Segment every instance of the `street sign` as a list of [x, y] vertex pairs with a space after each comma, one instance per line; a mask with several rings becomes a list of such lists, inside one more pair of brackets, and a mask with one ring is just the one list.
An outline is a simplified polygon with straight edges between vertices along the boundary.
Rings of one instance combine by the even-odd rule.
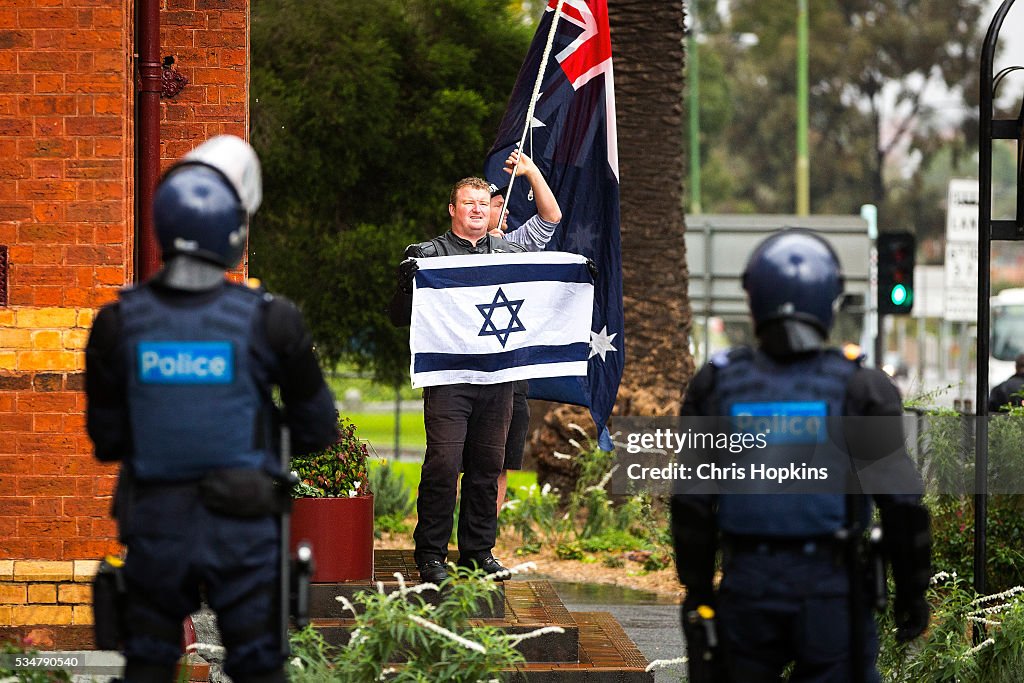
[[946, 240], [978, 243], [978, 215], [979, 187], [977, 179], [951, 179], [948, 186], [947, 205]]
[[978, 253], [977, 244], [969, 244], [961, 242], [947, 242], [945, 252], [945, 318], [952, 321], [977, 322], [977, 267]]
[[978, 181], [971, 179], [951, 179], [948, 186], [947, 203], [946, 241], [944, 268], [945, 272], [945, 319], [952, 321], [977, 322], [978, 244], [978, 222], [979, 188]]

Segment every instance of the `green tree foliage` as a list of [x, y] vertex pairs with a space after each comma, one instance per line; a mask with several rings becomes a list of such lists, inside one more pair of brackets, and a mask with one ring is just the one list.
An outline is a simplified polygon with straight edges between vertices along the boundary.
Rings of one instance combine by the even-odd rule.
[[[863, 202], [879, 203], [881, 216], [904, 227], [917, 226], [919, 234], [936, 229], [934, 210], [919, 216], [922, 204], [938, 198], [924, 192], [918, 176], [943, 149], [962, 156], [976, 141], [977, 66], [983, 34], [982, 5], [974, 0], [808, 0], [810, 30], [809, 51], [811, 183], [812, 212], [856, 213]], [[702, 123], [702, 156], [708, 176], [703, 199], [704, 210], [791, 213], [795, 206], [797, 7], [793, 0], [730, 0], [726, 3], [700, 2]], [[709, 128], [724, 120], [728, 122], [723, 136]], [[713, 95], [725, 87], [729, 99]], [[723, 75], [727, 82], [724, 86], [713, 81]], [[934, 95], [946, 90], [940, 101]]]
[[258, 0], [252, 8], [251, 137], [263, 163], [265, 199], [252, 230], [250, 270], [273, 290], [293, 298], [303, 309], [322, 357], [329, 363], [344, 359], [373, 372], [379, 380], [397, 384], [408, 371], [406, 332], [391, 327], [384, 311], [394, 287], [394, 270], [405, 246], [446, 230], [448, 190], [458, 178], [479, 174], [533, 31], [506, 0], [321, 0]]

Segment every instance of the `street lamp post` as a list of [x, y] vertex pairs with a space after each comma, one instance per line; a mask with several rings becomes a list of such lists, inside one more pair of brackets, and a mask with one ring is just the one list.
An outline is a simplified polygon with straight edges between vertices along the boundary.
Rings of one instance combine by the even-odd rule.
[[798, 0], [798, 24], [797, 87], [797, 130], [796, 191], [796, 213], [801, 216], [809, 216], [810, 208], [808, 134], [808, 41], [809, 25], [807, 0]]

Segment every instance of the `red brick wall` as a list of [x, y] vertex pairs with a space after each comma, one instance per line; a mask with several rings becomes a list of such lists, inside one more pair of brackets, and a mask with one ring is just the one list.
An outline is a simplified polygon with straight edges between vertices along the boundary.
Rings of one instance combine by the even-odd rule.
[[189, 78], [190, 84], [172, 101], [164, 101], [162, 131], [162, 157], [169, 162], [193, 148], [198, 142], [218, 134], [228, 133], [246, 138], [248, 127], [248, 0], [166, 0], [166, 10], [162, 16], [161, 38], [162, 54], [175, 57], [175, 67]]
[[[0, 571], [0, 589], [23, 562], [93, 560], [116, 547], [114, 526], [107, 518], [116, 468], [95, 464], [84, 428], [83, 349], [96, 307], [115, 298], [117, 289], [134, 278], [134, 102], [133, 55], [135, 2], [128, 0], [9, 0], [0, 4], [0, 285], [8, 283], [0, 293], [0, 561], [12, 560], [10, 577]], [[178, 96], [162, 101], [161, 156], [167, 164], [207, 137], [224, 132], [245, 136], [248, 128], [248, 0], [162, 0], [161, 51], [190, 82]], [[9, 625], [16, 613], [33, 623], [25, 610], [4, 609], [5, 598], [23, 591], [0, 591], [0, 626]]]
[[95, 464], [83, 429], [82, 352], [95, 307], [111, 299], [132, 274], [132, 100], [130, 70], [131, 36], [125, 3], [76, 0], [25, 0], [0, 7], [0, 244], [8, 247], [8, 289], [0, 295], [6, 305], [0, 308], [0, 558], [51, 560], [94, 557], [112, 547], [113, 526], [106, 518], [113, 481], [112, 469]]

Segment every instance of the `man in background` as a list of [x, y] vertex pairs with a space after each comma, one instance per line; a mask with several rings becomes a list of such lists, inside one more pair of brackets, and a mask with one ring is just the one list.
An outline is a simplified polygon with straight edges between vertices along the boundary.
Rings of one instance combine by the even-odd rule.
[[[556, 199], [536, 164], [524, 153], [514, 149], [505, 162], [505, 172], [520, 177], [524, 175], [530, 184], [537, 209], [536, 213], [516, 230], [508, 232], [507, 222], [498, 225], [503, 215], [505, 186], [491, 185], [491, 192], [489, 233], [524, 247], [528, 251], [543, 251], [561, 220], [561, 211]], [[498, 480], [497, 508], [499, 512], [506, 498], [508, 470], [521, 470], [530, 419], [530, 410], [528, 400], [528, 380], [514, 381], [513, 411], [506, 444], [504, 465]]]
[[1019, 354], [1015, 360], [1015, 374], [992, 389], [989, 400], [989, 412], [994, 413], [1007, 410], [1011, 406], [1018, 407], [1024, 404], [1024, 398], [1020, 393], [1024, 385], [1024, 354]]

